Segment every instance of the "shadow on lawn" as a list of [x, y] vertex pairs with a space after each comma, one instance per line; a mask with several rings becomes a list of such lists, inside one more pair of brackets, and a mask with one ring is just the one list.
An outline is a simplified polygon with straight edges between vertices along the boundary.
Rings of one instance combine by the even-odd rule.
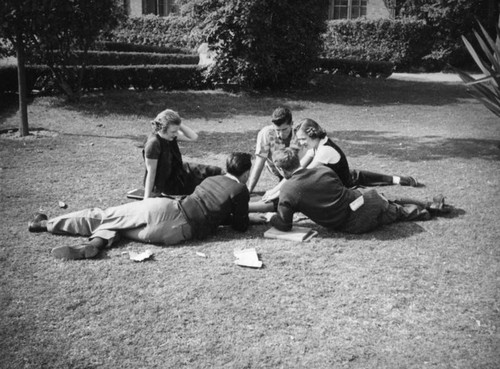
[[[385, 157], [401, 161], [417, 162], [424, 160], [438, 160], [452, 157], [466, 159], [479, 158], [491, 160], [500, 160], [500, 140], [439, 138], [428, 136], [421, 138], [402, 136], [391, 136], [389, 132], [365, 131], [336, 131], [335, 134], [337, 143], [348, 157], [372, 156]], [[234, 151], [240, 151], [253, 152], [258, 130], [251, 130], [243, 132], [200, 132], [200, 142], [204, 142], [204, 145], [191, 145], [188, 152], [190, 157], [205, 157], [208, 152], [227, 153]]]
[[355, 106], [378, 106], [398, 104], [417, 105], [438, 106], [456, 103], [465, 98], [472, 98], [466, 91], [465, 87], [460, 83], [409, 81], [386, 79], [357, 78], [344, 76], [321, 75], [310, 84], [310, 89], [295, 91], [294, 98], [317, 102], [341, 104]]
[[[438, 160], [451, 157], [466, 159], [479, 158], [491, 160], [500, 160], [500, 140], [442, 138], [427, 136], [418, 138], [405, 136], [394, 136], [389, 132], [367, 131], [336, 131], [335, 136], [339, 139], [334, 139], [348, 157], [357, 157], [369, 155], [381, 157], [387, 157], [401, 161], [417, 162], [424, 160]], [[249, 130], [244, 132], [209, 132], [203, 131], [199, 132], [199, 142], [203, 142], [203, 145], [191, 145], [185, 151], [190, 157], [203, 158], [209, 153], [221, 153], [228, 154], [234, 151], [254, 152], [258, 130]], [[137, 141], [139, 148], [144, 143], [142, 138], [141, 142]]]
[[438, 160], [450, 157], [466, 159], [479, 158], [494, 160], [500, 160], [500, 140], [447, 138], [443, 139], [433, 136], [416, 137], [400, 136], [393, 136], [390, 132], [368, 131], [335, 131], [335, 137], [329, 135], [342, 149], [346, 153], [347, 157], [356, 157], [368, 155], [373, 155], [383, 157], [390, 157], [397, 160], [415, 162], [425, 160]]
[[[495, 161], [500, 159], [500, 140], [449, 138], [440, 138], [435, 136], [413, 137], [392, 135], [391, 132], [377, 131], [335, 131], [335, 136], [329, 135], [342, 149], [348, 158], [353, 158], [365, 156], [387, 157], [394, 160], [414, 162], [436, 160], [451, 158], [471, 159], [478, 158]], [[209, 155], [220, 154], [228, 154], [235, 151], [249, 152], [253, 153], [255, 149], [255, 140], [259, 130], [248, 130], [243, 132], [215, 132], [199, 131], [199, 144], [191, 145], [180, 142], [181, 153], [191, 158], [202, 159]], [[61, 136], [92, 137], [99, 139], [107, 139], [130, 140], [135, 147], [143, 148], [147, 135], [119, 135], [107, 136], [99, 134], [62, 133]], [[33, 132], [40, 132], [40, 138], [44, 137], [44, 129], [31, 128]]]
[[[167, 107], [179, 111], [184, 119], [202, 118], [209, 120], [226, 118], [237, 115], [251, 115], [268, 117], [276, 106], [286, 103], [294, 111], [302, 111], [305, 107], [301, 103], [289, 103], [294, 100], [340, 104], [352, 106], [378, 106], [399, 104], [437, 106], [457, 103], [466, 98], [470, 98], [463, 85], [456, 83], [417, 82], [396, 80], [356, 78], [338, 75], [316, 75], [315, 79], [302, 89], [275, 91], [259, 91], [232, 93], [219, 90], [185, 91], [111, 91], [86, 93], [77, 103], [68, 103], [62, 98], [50, 97], [54, 106], [77, 111], [95, 116], [103, 116], [114, 114], [153, 116]], [[10, 98], [7, 104], [0, 105], [0, 115], [17, 110], [17, 102]]]

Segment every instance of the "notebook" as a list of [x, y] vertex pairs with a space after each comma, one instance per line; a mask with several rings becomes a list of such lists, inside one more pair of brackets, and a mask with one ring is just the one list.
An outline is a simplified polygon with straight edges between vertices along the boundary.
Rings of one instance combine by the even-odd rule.
[[[144, 197], [144, 189], [140, 188], [136, 188], [127, 192], [126, 197], [132, 199], [142, 200]], [[180, 200], [184, 198], [186, 196], [184, 195], [173, 195], [161, 194], [160, 198], [161, 197], [165, 197], [176, 200]]]
[[307, 227], [294, 226], [291, 230], [287, 232], [281, 231], [273, 227], [272, 227], [264, 233], [264, 237], [269, 238], [281, 239], [294, 241], [299, 242], [305, 242], [316, 236], [318, 232]]
[[137, 188], [127, 192], [126, 197], [132, 199], [137, 199], [142, 200], [144, 196], [144, 189], [140, 188]]

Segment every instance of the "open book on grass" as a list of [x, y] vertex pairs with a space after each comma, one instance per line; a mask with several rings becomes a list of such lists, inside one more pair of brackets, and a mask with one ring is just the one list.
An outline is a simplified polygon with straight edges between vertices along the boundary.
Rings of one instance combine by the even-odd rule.
[[[126, 197], [132, 199], [142, 200], [144, 197], [144, 189], [142, 188], [137, 188], [127, 192]], [[180, 200], [184, 197], [186, 196], [182, 195], [171, 195], [163, 194], [163, 193], [158, 197], [165, 197], [176, 200]]]
[[290, 230], [286, 232], [278, 230], [274, 227], [272, 227], [264, 233], [264, 237], [269, 238], [281, 239], [295, 241], [300, 242], [304, 242], [309, 240], [318, 234], [318, 232], [307, 227], [295, 226]]
[[127, 198], [134, 199], [142, 200], [144, 196], [144, 189], [140, 188], [136, 188], [127, 192]]

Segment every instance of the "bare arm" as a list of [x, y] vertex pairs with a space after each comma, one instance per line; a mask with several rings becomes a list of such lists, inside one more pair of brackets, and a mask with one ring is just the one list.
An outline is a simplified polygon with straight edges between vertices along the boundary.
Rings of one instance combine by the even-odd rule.
[[158, 160], [156, 159], [151, 159], [145, 158], [145, 164], [147, 172], [145, 183], [145, 188], [144, 199], [151, 197], [152, 192], [156, 175]]
[[314, 157], [307, 154], [300, 160], [300, 164], [301, 168], [307, 168], [309, 164], [313, 161]]
[[266, 160], [267, 159], [261, 156], [257, 156], [254, 164], [252, 167], [251, 173], [249, 178], [248, 185], [249, 192], [251, 193], [255, 187], [259, 179], [263, 169]]
[[264, 196], [262, 197], [262, 201], [267, 202], [271, 201], [279, 197], [279, 192], [281, 187], [286, 180], [284, 177], [276, 186], [269, 190], [265, 192]]
[[179, 127], [178, 135], [177, 139], [181, 141], [196, 141], [198, 138], [198, 134], [193, 130], [185, 124], [181, 123]]

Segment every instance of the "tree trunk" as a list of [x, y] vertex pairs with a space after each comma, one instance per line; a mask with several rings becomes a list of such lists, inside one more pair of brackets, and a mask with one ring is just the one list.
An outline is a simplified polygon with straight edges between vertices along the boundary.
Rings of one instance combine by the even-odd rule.
[[25, 67], [25, 56], [24, 45], [23, 41], [22, 36], [18, 34], [16, 42], [17, 65], [18, 73], [18, 85], [19, 107], [20, 117], [21, 119], [19, 128], [19, 132], [20, 136], [25, 136], [29, 135], [28, 117], [27, 108], [26, 74]]

